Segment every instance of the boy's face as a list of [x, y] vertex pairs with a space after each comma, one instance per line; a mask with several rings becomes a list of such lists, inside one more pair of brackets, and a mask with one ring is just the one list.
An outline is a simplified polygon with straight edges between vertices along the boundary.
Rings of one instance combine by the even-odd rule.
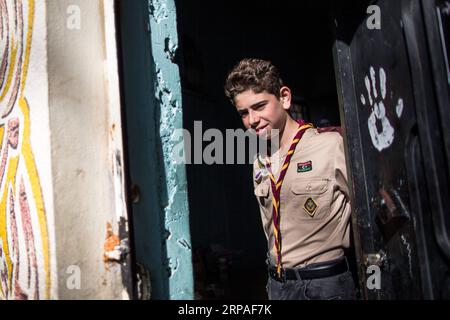
[[291, 104], [291, 94], [289, 88], [283, 86], [280, 91], [280, 100], [274, 95], [264, 91], [260, 93], [256, 93], [251, 89], [243, 92], [235, 96], [234, 100], [236, 108], [241, 117], [241, 118], [246, 129], [254, 129], [257, 135], [264, 138], [269, 139], [271, 138], [271, 130], [283, 130], [288, 116], [287, 112]]

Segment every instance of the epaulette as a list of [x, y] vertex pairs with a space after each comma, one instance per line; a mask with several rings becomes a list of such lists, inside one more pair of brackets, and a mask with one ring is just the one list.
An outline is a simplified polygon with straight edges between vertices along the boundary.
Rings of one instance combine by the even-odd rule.
[[338, 132], [341, 136], [342, 134], [342, 127], [340, 126], [328, 126], [330, 127], [317, 128], [317, 132], [319, 133], [332, 132]]

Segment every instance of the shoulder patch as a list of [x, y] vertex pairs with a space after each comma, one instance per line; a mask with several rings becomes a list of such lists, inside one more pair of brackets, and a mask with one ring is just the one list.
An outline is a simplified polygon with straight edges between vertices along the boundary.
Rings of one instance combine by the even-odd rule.
[[336, 132], [342, 135], [342, 127], [338, 126], [331, 126], [329, 127], [317, 128], [317, 132], [319, 133], [332, 132]]

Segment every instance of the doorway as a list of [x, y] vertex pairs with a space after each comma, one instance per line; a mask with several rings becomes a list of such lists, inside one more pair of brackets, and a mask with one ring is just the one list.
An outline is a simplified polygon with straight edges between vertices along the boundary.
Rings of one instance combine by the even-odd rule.
[[[285, 84], [291, 88], [299, 116], [317, 126], [340, 126], [340, 120], [332, 51], [334, 39], [331, 1], [304, 1], [300, 2], [286, 1], [207, 1], [197, 0], [187, 1], [175, 0], [177, 12], [177, 24], [180, 48], [176, 59], [180, 68], [183, 102], [184, 126], [190, 133], [194, 132], [194, 121], [201, 121], [203, 131], [212, 128], [221, 130], [243, 128], [240, 118], [223, 93], [224, 82], [228, 72], [241, 58], [254, 57], [269, 60], [279, 68]], [[188, 192], [191, 234], [193, 250], [195, 289], [197, 299], [217, 299], [221, 298], [246, 299], [266, 299], [265, 289], [267, 274], [265, 262], [266, 246], [258, 205], [253, 194], [252, 165], [192, 165], [187, 165]]]

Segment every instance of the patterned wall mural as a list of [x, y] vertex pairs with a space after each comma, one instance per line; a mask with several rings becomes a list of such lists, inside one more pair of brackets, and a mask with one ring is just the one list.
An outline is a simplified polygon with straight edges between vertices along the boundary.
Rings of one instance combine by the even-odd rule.
[[32, 39], [35, 4], [35, 0], [0, 0], [0, 152], [0, 292], [0, 299], [50, 299], [50, 256], [47, 219], [39, 176], [30, 140], [30, 110], [32, 103], [28, 103], [25, 91]]

